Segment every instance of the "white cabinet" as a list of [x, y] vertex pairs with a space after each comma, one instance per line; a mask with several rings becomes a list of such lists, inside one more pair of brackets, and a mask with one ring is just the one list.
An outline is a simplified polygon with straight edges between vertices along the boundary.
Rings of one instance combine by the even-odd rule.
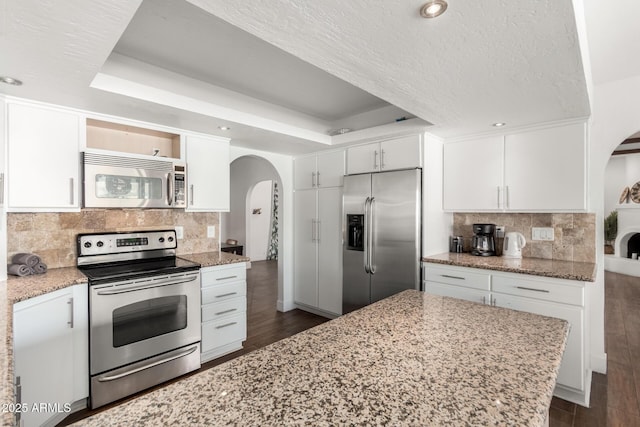
[[444, 145], [444, 165], [443, 208], [449, 211], [508, 211], [525, 212], [548, 211], [584, 211], [587, 205], [586, 190], [586, 124], [582, 122], [528, 131], [449, 143]]
[[185, 145], [187, 168], [187, 211], [230, 211], [230, 175], [229, 152], [229, 140], [225, 138], [207, 137], [196, 135], [185, 135]]
[[345, 173], [345, 167], [344, 150], [340, 150], [308, 156], [296, 158], [294, 162], [294, 181], [296, 190], [329, 187], [337, 187], [343, 185], [343, 177]]
[[16, 103], [8, 103], [7, 142], [8, 210], [13, 211], [78, 211], [80, 207], [79, 193], [80, 185], [79, 179], [80, 161], [79, 151], [81, 130], [84, 122], [79, 115], [68, 111]]
[[202, 363], [241, 349], [242, 342], [246, 340], [246, 313], [247, 309], [246, 290], [246, 263], [236, 263], [225, 265], [201, 268], [201, 316], [202, 324], [201, 359]]
[[422, 152], [421, 135], [410, 135], [369, 144], [351, 147], [347, 149], [347, 174], [353, 174], [422, 167]]
[[314, 190], [301, 190], [295, 192], [295, 213], [294, 238], [295, 252], [294, 275], [294, 299], [296, 303], [334, 315], [342, 313], [342, 242], [341, 238], [342, 188], [337, 187]]
[[[88, 293], [86, 283], [56, 291], [14, 304], [14, 370], [18, 396], [15, 402], [24, 404], [23, 409], [28, 409], [20, 414], [22, 426], [39, 426], [43, 424], [53, 425], [60, 421], [72, 411], [85, 407], [88, 394]], [[39, 411], [32, 406], [40, 403], [55, 405], [54, 409]]]
[[490, 274], [482, 272], [476, 272], [465, 269], [454, 268], [435, 266], [424, 267], [423, 277], [424, 281], [424, 291], [431, 294], [456, 298], [484, 304], [490, 304], [491, 300], [490, 286], [491, 280]]

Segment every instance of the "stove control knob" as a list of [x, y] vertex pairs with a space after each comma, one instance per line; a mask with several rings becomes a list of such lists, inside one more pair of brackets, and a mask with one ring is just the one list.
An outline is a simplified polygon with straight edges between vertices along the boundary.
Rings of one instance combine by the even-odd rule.
[[90, 241], [86, 241], [83, 246], [86, 248], [91, 248], [92, 244]]
[[174, 240], [175, 239], [171, 236], [169, 236], [168, 239], [169, 242], [173, 242]]
[[164, 237], [160, 237], [159, 240], [160, 243], [164, 243], [165, 239]]
[[96, 244], [99, 248], [104, 246], [104, 243], [102, 241], [98, 241]]

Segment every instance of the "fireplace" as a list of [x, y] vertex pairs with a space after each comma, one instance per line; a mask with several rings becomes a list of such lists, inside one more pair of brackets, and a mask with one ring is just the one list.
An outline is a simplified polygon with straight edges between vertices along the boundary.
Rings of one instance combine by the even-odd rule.
[[640, 233], [635, 233], [629, 237], [627, 244], [627, 252], [626, 257], [628, 258], [632, 258], [632, 254], [636, 253], [636, 259], [638, 254], [640, 254]]
[[[640, 277], [640, 260], [636, 259], [632, 259], [632, 254], [637, 253], [640, 258], [640, 221], [636, 221], [635, 217], [633, 221], [620, 222], [620, 217], [619, 215], [618, 231], [618, 235], [615, 241], [614, 248], [615, 253], [612, 255], [605, 255], [605, 270], [609, 271], [633, 276]], [[634, 209], [634, 213], [640, 213], [640, 209]], [[622, 210], [619, 214], [624, 212]]]

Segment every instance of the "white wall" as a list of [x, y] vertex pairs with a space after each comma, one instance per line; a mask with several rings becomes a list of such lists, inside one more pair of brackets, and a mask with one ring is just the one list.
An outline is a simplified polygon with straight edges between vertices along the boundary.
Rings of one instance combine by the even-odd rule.
[[[271, 207], [273, 203], [272, 193], [273, 181], [267, 180], [258, 183], [251, 189], [248, 197], [249, 201], [246, 208], [247, 228], [247, 250], [246, 254], [250, 257], [252, 261], [258, 261], [265, 260], [268, 252], [269, 240], [271, 229]], [[259, 209], [259, 213], [255, 212]]]
[[[268, 161], [276, 169], [280, 190], [280, 207], [279, 211], [280, 217], [279, 226], [278, 291], [277, 309], [281, 311], [288, 311], [295, 308], [293, 300], [293, 188], [293, 158], [290, 156], [231, 146], [230, 151], [230, 162], [245, 156], [260, 158]], [[245, 174], [251, 174], [252, 170], [244, 170]], [[267, 178], [263, 178], [254, 182], [258, 182]], [[232, 175], [232, 186], [234, 185]], [[224, 217], [221, 222], [224, 222]]]

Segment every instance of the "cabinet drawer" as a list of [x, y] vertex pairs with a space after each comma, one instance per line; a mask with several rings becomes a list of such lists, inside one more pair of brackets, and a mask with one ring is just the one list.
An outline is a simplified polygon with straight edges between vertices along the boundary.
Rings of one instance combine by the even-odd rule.
[[210, 286], [214, 286], [230, 282], [241, 281], [246, 279], [246, 267], [245, 263], [240, 263], [236, 265], [231, 265], [201, 269], [201, 277], [202, 289]]
[[202, 323], [202, 350], [203, 352], [238, 341], [242, 341], [246, 339], [246, 313], [242, 313], [237, 315], [225, 317], [217, 320]]
[[449, 284], [483, 290], [490, 290], [491, 275], [454, 268], [425, 266], [425, 280], [428, 281]]
[[583, 288], [580, 286], [572, 286], [556, 282], [552, 279], [546, 280], [536, 280], [522, 279], [515, 276], [506, 276], [494, 275], [492, 291], [513, 295], [580, 306], [584, 306]]
[[207, 304], [219, 302], [246, 295], [246, 281], [237, 281], [235, 282], [227, 283], [202, 289], [202, 298], [201, 303], [203, 306]]
[[202, 322], [205, 322], [217, 319], [226, 316], [238, 314], [246, 311], [246, 297], [236, 297], [223, 301], [202, 306]]

